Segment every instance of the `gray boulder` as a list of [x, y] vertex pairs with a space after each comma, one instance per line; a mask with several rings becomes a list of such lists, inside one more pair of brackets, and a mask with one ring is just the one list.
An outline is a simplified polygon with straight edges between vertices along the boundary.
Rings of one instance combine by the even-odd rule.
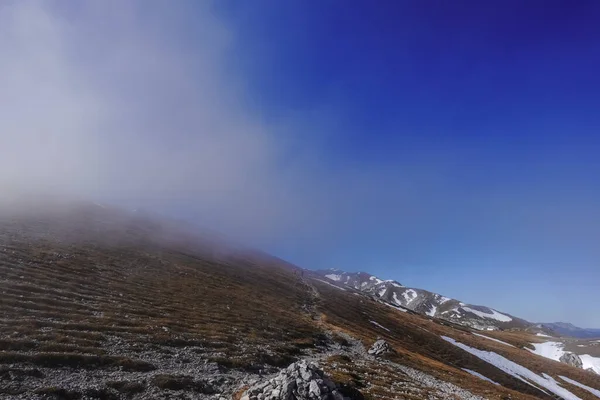
[[381, 339], [376, 341], [373, 345], [368, 351], [368, 353], [375, 356], [379, 356], [383, 355], [392, 351], [392, 349], [388, 343], [385, 340]]
[[581, 358], [575, 354], [571, 352], [567, 352], [561, 356], [559, 360], [561, 362], [581, 369], [583, 368], [583, 364]]

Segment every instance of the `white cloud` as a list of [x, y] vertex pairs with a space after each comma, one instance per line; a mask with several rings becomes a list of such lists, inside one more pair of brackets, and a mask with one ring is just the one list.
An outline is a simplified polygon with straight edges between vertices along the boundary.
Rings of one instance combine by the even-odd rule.
[[3, 55], [0, 65], [0, 183], [5, 187], [36, 188], [159, 209], [182, 207], [218, 229], [243, 235], [276, 235], [287, 229], [300, 229], [318, 218], [322, 220], [327, 200], [321, 197], [306, 158], [284, 163], [292, 142], [257, 119], [243, 103], [245, 95], [237, 78], [226, 74], [226, 60], [232, 37], [226, 26], [199, 3], [194, 4], [194, 20], [187, 18], [185, 6], [177, 10], [167, 3], [137, 2], [87, 2], [66, 10], [63, 3], [16, 1], [0, 5], [0, 51]]

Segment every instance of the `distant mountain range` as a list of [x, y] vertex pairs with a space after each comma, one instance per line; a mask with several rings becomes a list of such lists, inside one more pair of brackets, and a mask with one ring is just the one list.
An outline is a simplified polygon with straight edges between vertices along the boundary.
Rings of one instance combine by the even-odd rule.
[[350, 287], [363, 293], [367, 293], [392, 306], [409, 310], [426, 316], [440, 318], [458, 324], [481, 330], [492, 330], [530, 327], [534, 324], [503, 312], [485, 306], [468, 304], [442, 295], [418, 288], [407, 287], [394, 280], [384, 280], [364, 272], [350, 273], [337, 269], [317, 270], [317, 274], [339, 285]]
[[596, 338], [600, 338], [600, 329], [582, 328], [575, 326], [571, 323], [559, 322], [554, 323], [544, 323], [538, 324], [539, 327], [547, 329], [555, 332], [561, 335], [566, 336], [585, 339]]
[[394, 280], [383, 280], [365, 272], [358, 272], [352, 273], [337, 269], [317, 270], [316, 274], [338, 285], [351, 288], [370, 295], [389, 305], [431, 317], [440, 318], [461, 325], [481, 330], [513, 329], [514, 328], [525, 329], [541, 333], [579, 338], [595, 338], [600, 337], [600, 329], [590, 329], [580, 328], [568, 323], [532, 323], [503, 312], [485, 306], [468, 304], [423, 289], [407, 287]]

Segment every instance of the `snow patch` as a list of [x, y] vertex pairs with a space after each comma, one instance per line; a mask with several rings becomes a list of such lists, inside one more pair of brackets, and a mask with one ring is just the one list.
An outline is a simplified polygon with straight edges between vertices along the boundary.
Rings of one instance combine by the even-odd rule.
[[559, 342], [546, 342], [542, 343], [535, 343], [531, 344], [535, 347], [535, 350], [527, 349], [533, 353], [552, 360], [559, 361], [561, 356], [565, 354], [565, 352], [563, 349], [564, 345]]
[[394, 305], [384, 301], [381, 301], [381, 303], [396, 310], [407, 313], [407, 310], [399, 306]]
[[481, 334], [475, 333], [472, 334], [474, 335], [483, 338], [503, 344], [514, 348], [515, 346], [497, 339], [486, 336]]
[[600, 390], [598, 390], [582, 384], [578, 382], [567, 377], [561, 376], [559, 376], [561, 379], [569, 383], [587, 391], [599, 398], [600, 398]]
[[383, 288], [378, 292], [378, 296], [381, 297], [386, 293], [387, 289], [388, 288], [383, 287], [385, 288]]
[[475, 371], [470, 370], [465, 368], [462, 368], [463, 371], [467, 372], [472, 375], [489, 382], [495, 385], [499, 385], [500, 384], [494, 381]]
[[343, 288], [326, 281], [319, 279], [314, 279], [320, 282], [324, 283], [337, 289], [344, 291], [346, 291], [347, 290]]
[[426, 315], [433, 317], [434, 317], [437, 311], [437, 306], [433, 305], [432, 304], [432, 308], [428, 311], [427, 310]]
[[370, 320], [372, 321], [369, 322], [389, 332], [392, 332], [389, 329], [381, 325], [375, 321]]
[[583, 365], [583, 369], [587, 369], [591, 368], [595, 373], [600, 374], [600, 358], [598, 357], [592, 357], [591, 355], [585, 354], [583, 355], [579, 355], [579, 356], [582, 361]]
[[[543, 343], [532, 343], [536, 350], [527, 349], [531, 352], [552, 360], [560, 361], [561, 356], [565, 354], [564, 348], [564, 344], [559, 342], [547, 342]], [[600, 375], [600, 357], [594, 357], [588, 354], [578, 355], [583, 364], [583, 369], [585, 370], [590, 369]]]
[[551, 338], [552, 336], [547, 335], [542, 333], [537, 333], [536, 336], [543, 337]]
[[473, 309], [468, 307], [463, 307], [461, 308], [465, 311], [469, 312], [478, 316], [482, 318], [493, 319], [502, 322], [509, 322], [513, 319], [492, 309], [489, 309], [493, 312], [491, 314]]
[[409, 304], [417, 298], [417, 294], [415, 290], [411, 289], [408, 289], [402, 293], [402, 295], [406, 301], [407, 306]]
[[508, 374], [531, 385], [530, 381], [555, 394], [566, 400], [581, 400], [581, 399], [558, 384], [554, 379], [541, 376], [522, 366], [496, 353], [477, 349], [471, 347], [461, 343], [449, 337], [441, 336], [446, 341], [466, 351], [491, 364]]
[[326, 274], [325, 277], [334, 281], [338, 281], [342, 280], [342, 275], [336, 274]]
[[440, 306], [441, 305], [451, 300], [452, 299], [444, 296], [439, 296], [441, 297], [439, 301]]

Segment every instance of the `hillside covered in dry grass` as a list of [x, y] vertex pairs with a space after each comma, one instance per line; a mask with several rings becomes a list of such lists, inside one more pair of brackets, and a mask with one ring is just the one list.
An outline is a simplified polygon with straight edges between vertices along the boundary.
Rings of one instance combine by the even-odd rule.
[[[333, 286], [316, 275], [268, 255], [226, 245], [219, 240], [196, 236], [173, 224], [160, 223], [147, 217], [84, 203], [47, 211], [0, 214], [0, 399], [81, 399], [240, 398], [249, 386], [303, 358], [318, 363], [348, 398], [363, 399], [477, 398], [500, 399], [545, 399], [561, 397], [526, 379], [516, 377], [445, 339], [449, 338], [467, 346], [504, 357], [539, 375], [546, 374], [558, 382], [561, 375], [600, 391], [599, 376], [531, 354], [525, 348], [533, 340], [527, 332], [487, 332], [488, 338], [477, 336], [465, 328], [391, 307], [365, 294]], [[373, 357], [365, 351], [378, 339], [384, 339], [394, 350], [382, 357]], [[559, 386], [580, 399], [597, 399], [592, 392], [561, 380]], [[473, 371], [489, 379], [478, 378]]]

